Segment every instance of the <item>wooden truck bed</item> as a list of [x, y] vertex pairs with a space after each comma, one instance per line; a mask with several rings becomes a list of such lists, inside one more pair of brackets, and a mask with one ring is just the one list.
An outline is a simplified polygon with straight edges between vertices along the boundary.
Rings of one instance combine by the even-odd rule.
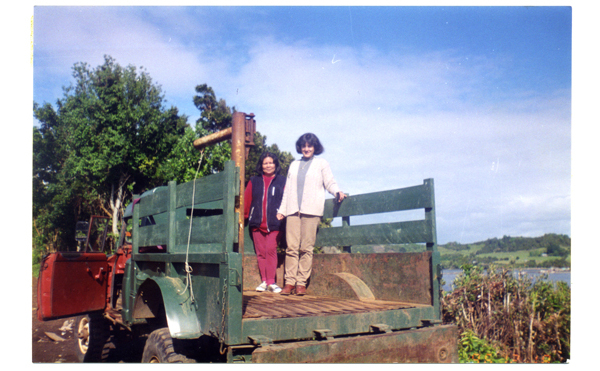
[[242, 313], [244, 320], [251, 319], [263, 319], [288, 318], [310, 316], [320, 316], [340, 314], [349, 314], [378, 311], [413, 308], [418, 305], [407, 303], [375, 300], [371, 301], [364, 301], [312, 295], [298, 296], [293, 295], [287, 296], [266, 292], [244, 291]]

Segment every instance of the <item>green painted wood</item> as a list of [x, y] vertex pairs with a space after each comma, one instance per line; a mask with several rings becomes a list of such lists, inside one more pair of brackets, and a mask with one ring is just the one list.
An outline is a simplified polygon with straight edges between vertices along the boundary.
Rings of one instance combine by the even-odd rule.
[[[197, 252], [201, 254], [217, 254], [221, 255], [222, 247], [222, 243], [213, 243], [191, 244], [189, 246], [189, 252]], [[188, 244], [179, 244], [181, 245], [176, 245], [172, 248], [168, 250], [170, 254], [185, 254], [188, 249]]]
[[315, 244], [317, 246], [338, 246], [388, 244], [423, 243], [432, 241], [433, 237], [432, 233], [425, 221], [410, 221], [403, 222], [342, 227], [323, 228], [319, 230]]
[[227, 267], [222, 267], [227, 270], [226, 274], [227, 280], [227, 304], [225, 321], [227, 328], [227, 333], [226, 342], [229, 344], [238, 344], [246, 341], [242, 334], [243, 291], [242, 288], [243, 281], [242, 260], [242, 255], [238, 253], [230, 253]]
[[[136, 257], [136, 261], [156, 261], [178, 263], [182, 263], [186, 261], [186, 253], [181, 253], [172, 254], [156, 253], [138, 254]], [[221, 252], [215, 253], [204, 253], [190, 252], [187, 257], [189, 263], [195, 263], [218, 264], [226, 259]], [[221, 245], [219, 243], [219, 248]]]
[[254, 244], [250, 235], [250, 231], [248, 226], [246, 222], [246, 224], [244, 230], [244, 254], [245, 256], [252, 255], [256, 255]]
[[235, 176], [240, 174], [236, 170], [235, 163], [231, 161], [226, 164], [224, 173], [226, 177], [225, 182], [225, 186], [221, 189], [223, 201], [224, 230], [225, 234], [222, 239], [223, 245], [223, 252], [233, 252], [234, 234], [237, 233], [237, 228], [238, 222], [236, 218], [235, 207], [235, 199], [239, 194], [236, 189], [239, 191], [239, 186], [236, 187], [236, 182], [239, 183], [239, 179]]
[[139, 227], [138, 234], [138, 247], [163, 245], [167, 245], [169, 240], [169, 232], [167, 224], [158, 224], [156, 225], [151, 225], [143, 227]]
[[[177, 210], [176, 206], [177, 194], [177, 183], [174, 181], [170, 181], [168, 185], [169, 196], [168, 205], [168, 233], [167, 252], [172, 253], [176, 244], [176, 239], [177, 235], [176, 228]], [[167, 275], [171, 275], [171, 264], [168, 264]]]
[[333, 335], [366, 333], [370, 332], [370, 326], [374, 324], [388, 324], [392, 330], [421, 326], [421, 321], [433, 318], [434, 314], [432, 306], [384, 311], [320, 316], [313, 316], [271, 319], [246, 319], [242, 321], [243, 329], [242, 339], [249, 343], [248, 336], [257, 335], [262, 335], [275, 341], [288, 340], [311, 339], [314, 335], [314, 330], [325, 328], [331, 330]]
[[155, 190], [157, 191], [151, 195], [147, 196], [143, 198], [143, 202], [139, 202], [140, 206], [139, 217], [163, 213], [168, 210], [169, 192], [166, 188]]
[[[194, 217], [192, 221], [192, 228], [190, 242], [191, 244], [222, 243], [224, 232], [224, 215], [215, 215], [217, 216], [198, 217]], [[190, 228], [190, 220], [188, 219], [176, 221], [175, 232], [175, 245], [187, 245]]]
[[427, 243], [427, 249], [432, 252], [432, 261], [431, 278], [433, 285], [433, 293], [437, 293], [433, 297], [433, 303], [434, 309], [437, 315], [437, 319], [441, 319], [442, 314], [441, 311], [440, 295], [438, 294], [441, 287], [441, 260], [439, 251], [437, 249], [437, 232], [435, 208], [434, 181], [433, 179], [426, 179], [424, 183], [428, 188], [430, 193], [431, 205], [425, 209], [425, 220], [432, 232], [433, 239]]
[[227, 176], [223, 199], [225, 227], [224, 231], [225, 233], [224, 257], [227, 258], [227, 265], [221, 267], [227, 272], [223, 272], [226, 279], [227, 286], [226, 313], [225, 321], [226, 325], [226, 343], [230, 344], [235, 343], [239, 343], [243, 341], [241, 337], [242, 331], [243, 275], [243, 268], [242, 255], [238, 246], [239, 216], [236, 212], [236, 200], [239, 200], [240, 192], [240, 173], [234, 162], [230, 161], [226, 165]]
[[325, 203], [324, 216], [326, 218], [342, 217], [399, 211], [433, 207], [432, 205], [430, 186], [427, 181], [422, 185], [386, 191], [370, 193], [347, 197], [341, 204], [332, 199], [328, 199]]
[[[229, 176], [228, 171], [223, 171], [212, 175], [196, 179], [195, 184], [195, 190], [194, 203], [199, 204], [223, 199], [223, 193], [224, 183]], [[194, 181], [190, 181], [179, 185], [177, 191], [177, 208], [185, 206], [190, 206], [192, 202], [192, 191], [194, 187]]]
[[138, 254], [140, 245], [139, 242], [140, 237], [139, 234], [140, 226], [139, 228], [140, 220], [140, 209], [139, 204], [134, 205], [133, 211], [132, 228], [132, 260], [135, 260], [135, 256]]

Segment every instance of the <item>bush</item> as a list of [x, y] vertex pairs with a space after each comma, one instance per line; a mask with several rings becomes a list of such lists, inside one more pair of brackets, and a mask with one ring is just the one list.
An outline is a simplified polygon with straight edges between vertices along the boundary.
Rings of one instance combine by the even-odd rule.
[[507, 362], [566, 362], [570, 356], [570, 288], [564, 283], [559, 283], [555, 286], [550, 282], [538, 279], [534, 284], [525, 274], [514, 277], [510, 271], [505, 269], [497, 271], [492, 266], [486, 274], [481, 267], [464, 264], [462, 273], [458, 275], [454, 282], [455, 290], [442, 298], [442, 312], [444, 323], [457, 323], [461, 335], [459, 355], [466, 362], [474, 362], [474, 354], [485, 355], [493, 362], [503, 359]]
[[472, 330], [467, 330], [462, 333], [459, 342], [458, 352], [459, 356], [459, 363], [506, 363], [507, 359], [503, 358], [498, 355], [498, 350], [488, 343], [488, 342], [477, 337]]

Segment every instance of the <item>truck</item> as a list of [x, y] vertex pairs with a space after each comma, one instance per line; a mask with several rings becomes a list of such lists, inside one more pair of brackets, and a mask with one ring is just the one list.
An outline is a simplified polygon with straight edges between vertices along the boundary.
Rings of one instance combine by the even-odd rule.
[[[223, 171], [182, 184], [173, 181], [136, 197], [125, 213], [116, 250], [107, 254], [108, 222], [96, 216], [87, 224], [88, 232], [79, 251], [58, 251], [46, 255], [41, 263], [38, 281], [38, 319], [47, 320], [77, 316], [76, 343], [81, 362], [104, 362], [119, 346], [118, 338], [138, 339], [144, 344], [140, 361], [152, 363], [224, 362], [231, 363], [421, 363], [458, 363], [456, 325], [442, 323], [440, 296], [441, 266], [436, 241], [436, 223], [433, 179], [426, 179], [420, 185], [349, 196], [340, 204], [333, 199], [326, 200], [324, 218], [342, 221], [339, 226], [323, 227], [318, 230], [316, 245], [334, 252], [314, 254], [312, 273], [305, 296], [285, 296], [270, 292], [257, 292], [253, 289], [261, 283], [253, 244], [243, 220], [244, 146], [252, 141], [253, 116], [237, 112], [230, 132], [205, 140], [204, 144], [231, 137], [233, 161], [227, 162]], [[381, 223], [359, 224], [350, 221], [387, 212], [396, 218], [406, 210], [422, 210], [422, 218]], [[276, 283], [284, 286], [284, 255], [279, 254]], [[363, 246], [395, 247], [398, 252], [364, 252]]]

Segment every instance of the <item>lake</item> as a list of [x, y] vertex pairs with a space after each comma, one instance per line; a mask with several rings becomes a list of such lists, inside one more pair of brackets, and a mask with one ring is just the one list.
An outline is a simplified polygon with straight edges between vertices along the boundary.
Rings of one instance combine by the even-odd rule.
[[[547, 276], [548, 274], [547, 280], [552, 282], [565, 281], [570, 288], [570, 280], [571, 272], [567, 270], [565, 271], [558, 270], [550, 271], [539, 268], [535, 269], [529, 268], [531, 269], [520, 269], [512, 273], [516, 275], [519, 271], [529, 276], [534, 281], [543, 275], [542, 271], [547, 272]], [[443, 290], [448, 292], [452, 290], [452, 284], [455, 278], [463, 270], [457, 269], [446, 269], [442, 271], [443, 276], [442, 277], [446, 284], [442, 286]]]

